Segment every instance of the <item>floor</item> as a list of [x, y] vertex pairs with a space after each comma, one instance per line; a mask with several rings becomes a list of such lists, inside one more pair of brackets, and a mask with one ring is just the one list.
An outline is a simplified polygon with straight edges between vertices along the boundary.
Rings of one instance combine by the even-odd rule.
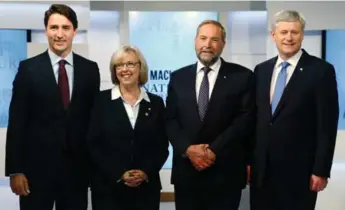
[[[331, 180], [335, 182], [330, 182], [328, 188], [323, 192], [319, 194], [317, 203], [316, 210], [344, 210], [345, 208], [344, 195], [345, 197], [345, 186], [344, 173], [340, 174], [335, 174]], [[0, 178], [0, 210], [19, 210], [18, 203], [18, 197], [13, 194], [8, 186], [8, 181]], [[249, 210], [249, 200], [248, 189], [243, 190], [241, 205], [239, 210]], [[161, 204], [160, 210], [175, 210], [174, 203], [170, 202], [165, 202]], [[92, 210], [90, 206], [87, 210]]]
[[[12, 193], [9, 187], [8, 186], [8, 181], [3, 179], [0, 179], [0, 210], [19, 210], [18, 201], [18, 197]], [[175, 210], [175, 208], [174, 203], [170, 202], [163, 202], [165, 203], [161, 203], [161, 207], [160, 210]], [[249, 198], [246, 191], [244, 191], [243, 196], [243, 201], [240, 209], [238, 210], [249, 210], [247, 203], [249, 203], [244, 201]], [[89, 207], [89, 210], [91, 210], [91, 207]]]

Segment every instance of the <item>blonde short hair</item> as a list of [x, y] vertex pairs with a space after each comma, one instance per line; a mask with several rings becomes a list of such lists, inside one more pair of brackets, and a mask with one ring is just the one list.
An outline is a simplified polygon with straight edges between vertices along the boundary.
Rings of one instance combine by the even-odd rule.
[[278, 23], [281, 22], [296, 22], [296, 21], [300, 22], [302, 27], [302, 31], [304, 31], [306, 23], [305, 19], [302, 14], [297, 11], [293, 10], [283, 10], [281, 11], [280, 11], [275, 14], [271, 24], [271, 29], [274, 30]]
[[112, 56], [110, 62], [110, 68], [111, 78], [114, 85], [119, 84], [119, 81], [117, 77], [115, 72], [116, 70], [116, 65], [119, 64], [128, 53], [132, 53], [138, 58], [140, 67], [139, 80], [139, 84], [140, 86], [145, 85], [148, 80], [148, 66], [146, 61], [143, 55], [137, 47], [131, 46], [121, 46]]
[[200, 23], [197, 29], [197, 35], [199, 34], [199, 30], [203, 25], [210, 24], [214, 25], [220, 28], [221, 30], [221, 37], [223, 42], [227, 41], [226, 40], [226, 31], [224, 27], [219, 21], [213, 20], [204, 20], [204, 21]]

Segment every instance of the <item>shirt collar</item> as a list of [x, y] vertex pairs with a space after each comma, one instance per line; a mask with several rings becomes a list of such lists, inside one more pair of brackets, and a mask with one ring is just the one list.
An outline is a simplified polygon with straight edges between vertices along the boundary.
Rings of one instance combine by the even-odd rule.
[[[211, 71], [218, 72], [220, 68], [221, 64], [221, 60], [219, 57], [216, 62], [212, 65], [210, 66], [211, 70]], [[205, 65], [200, 62], [200, 60], [198, 60], [197, 65], [197, 73], [201, 71], [203, 67], [204, 69]]]
[[[111, 93], [111, 100], [115, 100], [121, 97], [122, 99], [122, 95], [121, 94], [119, 85], [116, 85], [112, 88]], [[145, 100], [148, 102], [150, 102], [149, 96], [148, 95], [145, 89], [146, 88], [140, 87], [140, 94], [138, 99], [138, 103], [139, 102], [144, 99]]]
[[64, 59], [69, 65], [73, 66], [73, 55], [72, 51], [64, 58], [61, 57], [57, 55], [49, 49], [48, 48], [48, 52], [52, 65], [53, 65], [57, 64], [60, 60]]
[[[298, 52], [287, 60], [286, 59], [286, 63], [287, 61], [291, 66], [296, 67], [298, 62], [299, 62], [299, 60], [302, 55], [302, 53], [303, 53], [301, 49]], [[283, 62], [285, 62], [285, 60], [283, 60], [279, 55], [275, 66], [276, 67], [277, 67], [281, 66]]]

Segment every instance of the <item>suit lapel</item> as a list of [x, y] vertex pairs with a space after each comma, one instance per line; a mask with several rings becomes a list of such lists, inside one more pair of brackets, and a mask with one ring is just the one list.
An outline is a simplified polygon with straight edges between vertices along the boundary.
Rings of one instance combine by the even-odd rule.
[[271, 82], [275, 64], [278, 58], [279, 57], [272, 58], [265, 68], [265, 72], [263, 75], [263, 86], [262, 90], [264, 90], [264, 99], [265, 109], [270, 117], [270, 118], [272, 117], [271, 104], [271, 98], [270, 94], [271, 90]]
[[221, 58], [221, 65], [215, 82], [214, 87], [212, 92], [207, 110], [205, 116], [204, 122], [208, 122], [207, 121], [209, 117], [211, 111], [212, 113], [213, 108], [215, 105], [219, 100], [216, 100], [223, 97], [223, 92], [224, 88], [223, 88], [227, 82], [227, 77], [226, 77], [228, 73], [228, 69], [225, 68], [223, 62], [224, 62]]
[[142, 128], [146, 123], [149, 118], [150, 118], [151, 114], [150, 111], [151, 113], [152, 106], [151, 108], [151, 103], [143, 99], [140, 103], [138, 114], [135, 125], [134, 130], [143, 130], [143, 128]]
[[51, 61], [47, 50], [42, 56], [42, 58], [40, 64], [39, 63], [40, 77], [41, 77], [43, 82], [44, 82], [44, 88], [47, 88], [51, 93], [51, 97], [54, 97], [57, 102], [58, 106], [62, 109], [63, 109], [62, 101], [60, 95], [56, 78], [55, 77]]
[[83, 76], [83, 71], [84, 67], [83, 64], [79, 58], [73, 53], [73, 84], [71, 96], [71, 101], [70, 105], [72, 105], [74, 100], [75, 100], [76, 96], [78, 93], [79, 88], [81, 79]]
[[288, 83], [285, 88], [280, 100], [277, 106], [277, 108], [273, 114], [272, 119], [276, 118], [278, 115], [286, 105], [287, 104], [289, 100], [287, 100], [291, 94], [295, 91], [298, 91], [298, 87], [304, 82], [301, 80], [303, 73], [303, 69], [305, 66], [307, 62], [308, 58], [309, 55], [303, 49], [303, 52], [300, 59], [299, 60]]
[[125, 130], [132, 133], [133, 129], [129, 118], [122, 100], [122, 98], [119, 98], [111, 101], [114, 107], [112, 109], [111, 117], [108, 119], [119, 119], [116, 121], [121, 122], [121, 128], [127, 129]]
[[191, 119], [195, 122], [196, 122], [196, 127], [198, 131], [201, 127], [201, 122], [199, 114], [197, 101], [196, 94], [196, 84], [197, 68], [197, 64], [196, 64], [192, 66], [188, 72], [187, 70], [187, 76], [186, 74], [185, 81], [186, 90], [187, 97], [185, 97], [189, 99], [190, 103], [186, 105], [190, 106], [189, 107], [189, 110], [191, 110], [191, 116], [195, 119]]

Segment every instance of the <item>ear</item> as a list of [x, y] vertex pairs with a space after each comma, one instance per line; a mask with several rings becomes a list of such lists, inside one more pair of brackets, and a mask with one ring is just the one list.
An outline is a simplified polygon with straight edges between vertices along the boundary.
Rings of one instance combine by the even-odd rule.
[[302, 31], [302, 42], [304, 39], [304, 31]]
[[275, 31], [274, 30], [270, 30], [272, 31], [270, 32], [272, 40], [275, 41]]
[[73, 36], [74, 38], [77, 34], [77, 29], [75, 29], [74, 32]]

